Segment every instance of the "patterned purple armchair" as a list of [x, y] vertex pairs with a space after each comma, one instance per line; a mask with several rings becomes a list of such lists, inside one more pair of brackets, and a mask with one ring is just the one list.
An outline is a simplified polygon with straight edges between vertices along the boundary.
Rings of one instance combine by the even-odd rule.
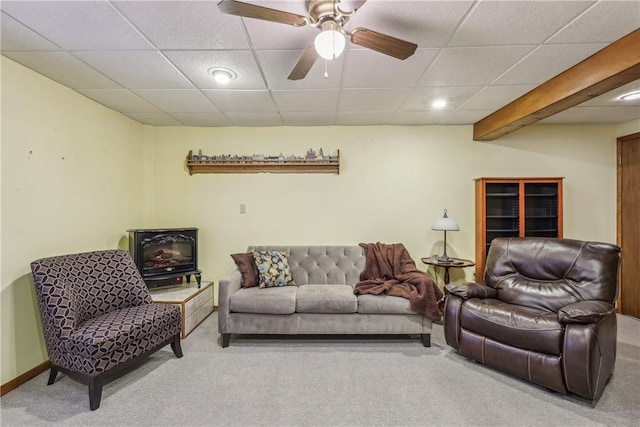
[[180, 342], [181, 323], [180, 308], [174, 305], [153, 303], [149, 292], [128, 252], [120, 250], [107, 250], [46, 258], [34, 261], [31, 265], [47, 350], [51, 361], [49, 385], [53, 384], [59, 371], [89, 386], [90, 410], [99, 408], [104, 382], [118, 372], [169, 344], [177, 358], [183, 357]]

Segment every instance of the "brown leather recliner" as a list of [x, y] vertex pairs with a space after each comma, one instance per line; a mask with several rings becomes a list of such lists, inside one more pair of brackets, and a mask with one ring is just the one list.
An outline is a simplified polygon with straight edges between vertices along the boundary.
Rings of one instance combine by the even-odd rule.
[[564, 394], [571, 394], [597, 402], [613, 372], [615, 363], [617, 322], [614, 303], [617, 295], [620, 247], [611, 244], [552, 238], [497, 238], [492, 241], [488, 254], [484, 279], [486, 284], [457, 282], [449, 284], [444, 316], [444, 330], [446, 342], [464, 356], [542, 386]]

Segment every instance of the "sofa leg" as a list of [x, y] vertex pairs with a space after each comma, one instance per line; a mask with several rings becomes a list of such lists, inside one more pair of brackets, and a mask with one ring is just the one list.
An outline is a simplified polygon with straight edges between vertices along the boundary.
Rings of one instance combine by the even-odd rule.
[[171, 347], [176, 357], [179, 358], [183, 357], [183, 353], [181, 347], [181, 343], [180, 334], [177, 334], [174, 338], [174, 339], [171, 343]]
[[222, 347], [225, 348], [229, 346], [230, 342], [231, 334], [229, 333], [223, 333], [222, 336]]
[[103, 381], [102, 377], [98, 376], [99, 377], [94, 377], [90, 379], [88, 384], [89, 390], [90, 409], [93, 411], [99, 408], [100, 404], [103, 385]]
[[47, 385], [52, 385], [55, 381], [57, 376], [58, 370], [54, 367], [52, 366], [50, 369], [50, 373]]
[[431, 345], [431, 338], [430, 334], [421, 334], [422, 343], [424, 347], [430, 347]]

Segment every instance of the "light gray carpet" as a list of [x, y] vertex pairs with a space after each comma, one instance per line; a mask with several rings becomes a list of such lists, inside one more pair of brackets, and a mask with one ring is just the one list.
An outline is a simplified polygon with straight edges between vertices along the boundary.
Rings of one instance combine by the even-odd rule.
[[417, 337], [400, 336], [388, 337], [272, 337], [244, 336], [233, 338], [229, 348], [221, 349], [217, 332], [217, 317], [214, 313], [183, 341], [184, 358], [176, 360], [169, 347], [158, 352], [140, 367], [105, 385], [101, 406], [96, 412], [89, 411], [87, 387], [63, 375], [51, 386], [46, 385], [48, 373], [44, 373], [1, 398], [1, 426], [71, 425], [76, 426], [101, 425], [159, 425], [308, 426], [482, 426], [637, 426], [640, 418], [640, 320], [619, 315], [617, 370], [595, 409], [581, 401], [545, 390], [460, 357], [445, 344], [441, 325], [435, 325], [431, 348], [423, 348]]

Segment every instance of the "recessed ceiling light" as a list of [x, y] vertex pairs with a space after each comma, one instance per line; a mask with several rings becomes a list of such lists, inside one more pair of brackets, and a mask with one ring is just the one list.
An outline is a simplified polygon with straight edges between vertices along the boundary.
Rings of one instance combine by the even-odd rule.
[[444, 99], [435, 99], [431, 104], [432, 107], [438, 109], [444, 108], [447, 105], [447, 101]]
[[619, 96], [617, 99], [621, 101], [629, 101], [636, 100], [640, 99], [640, 90], [632, 92]]
[[219, 67], [213, 67], [208, 69], [208, 73], [212, 76], [217, 83], [223, 84], [227, 84], [233, 80], [237, 77], [236, 73], [231, 70], [225, 68]]

